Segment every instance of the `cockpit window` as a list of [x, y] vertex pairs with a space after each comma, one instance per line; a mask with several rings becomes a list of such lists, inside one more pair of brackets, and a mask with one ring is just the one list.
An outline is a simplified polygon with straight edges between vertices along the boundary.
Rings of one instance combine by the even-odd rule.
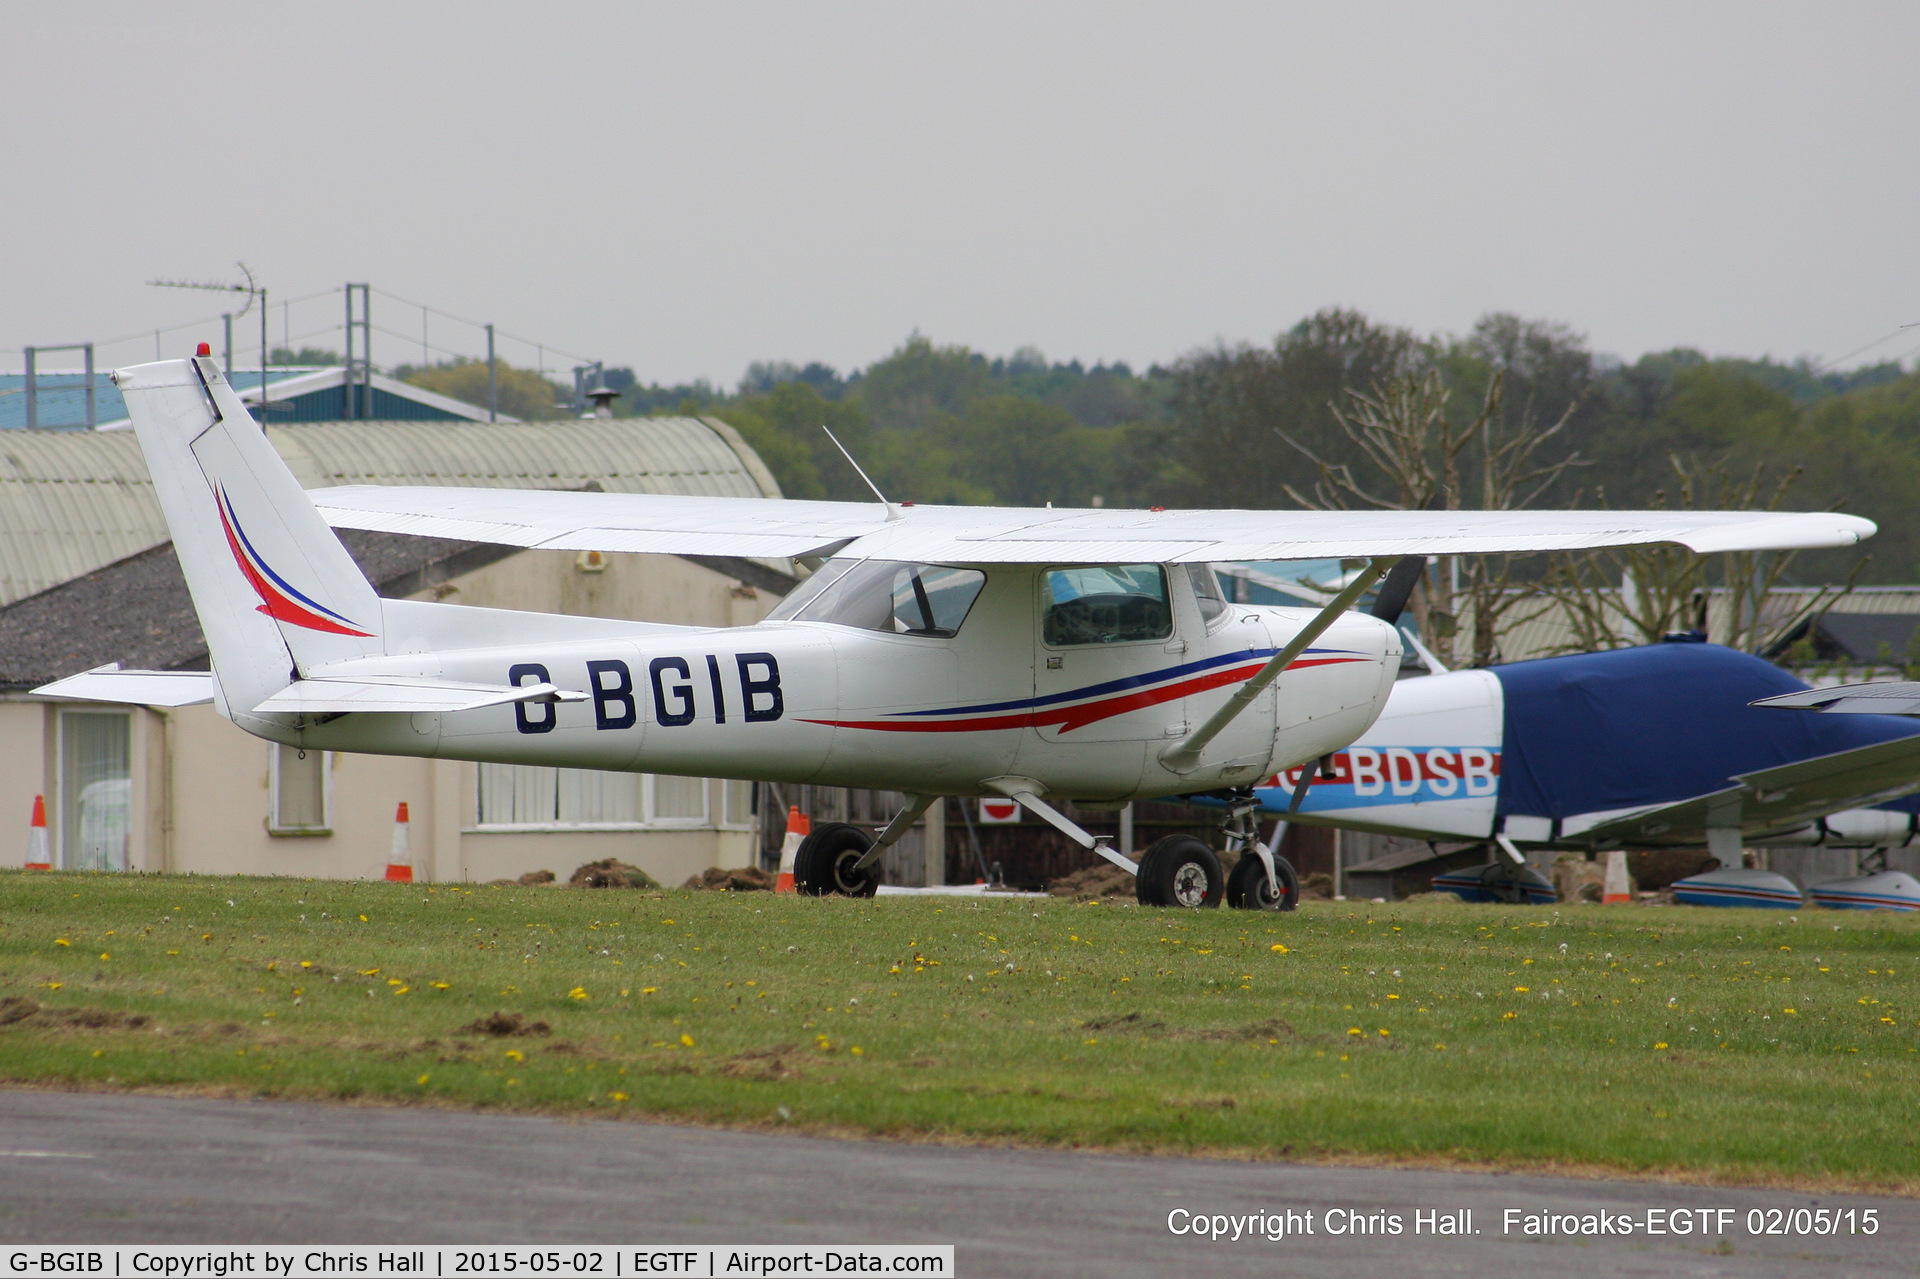
[[1192, 586], [1201, 615], [1209, 628], [1228, 611], [1228, 606], [1220, 587], [1217, 575], [1210, 564], [1187, 564], [1185, 568]]
[[792, 619], [806, 606], [859, 562], [854, 560], [830, 560], [801, 583], [770, 611], [764, 621], [782, 621]]
[[953, 637], [961, 626], [985, 583], [985, 574], [975, 570], [932, 565], [872, 560], [868, 561], [830, 562], [771, 612], [767, 621], [794, 620], [827, 622], [889, 633], [941, 638]]
[[1045, 572], [1042, 633], [1045, 644], [1057, 647], [1164, 639], [1172, 635], [1172, 617], [1165, 574], [1157, 564], [1072, 567]]

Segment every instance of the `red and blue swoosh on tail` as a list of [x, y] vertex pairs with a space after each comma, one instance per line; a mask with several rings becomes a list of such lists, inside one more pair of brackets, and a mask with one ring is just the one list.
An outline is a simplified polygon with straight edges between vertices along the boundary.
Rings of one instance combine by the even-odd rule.
[[[1213, 657], [1059, 693], [1011, 701], [947, 708], [898, 712], [878, 720], [808, 720], [822, 725], [890, 732], [972, 732], [1019, 728], [1057, 728], [1061, 735], [1103, 720], [1224, 686], [1242, 683], [1258, 672], [1279, 649], [1263, 649]], [[1308, 648], [1287, 670], [1372, 660], [1368, 655], [1348, 650]]]
[[266, 563], [248, 539], [222, 485], [216, 492], [217, 506], [227, 542], [238, 566], [262, 601], [257, 610], [278, 621], [325, 633], [357, 637], [370, 637], [370, 633], [357, 628], [348, 618], [323, 606], [295, 588]]

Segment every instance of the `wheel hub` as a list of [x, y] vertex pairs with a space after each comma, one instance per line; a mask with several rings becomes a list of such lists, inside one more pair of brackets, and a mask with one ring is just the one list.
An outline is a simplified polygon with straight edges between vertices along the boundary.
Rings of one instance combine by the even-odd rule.
[[862, 854], [856, 850], [849, 850], [838, 858], [834, 865], [834, 877], [841, 890], [849, 894], [855, 893], [864, 882], [865, 877], [864, 873], [856, 873], [854, 868]]
[[1196, 863], [1189, 862], [1179, 867], [1175, 872], [1173, 878], [1174, 895], [1178, 904], [1184, 907], [1198, 907], [1205, 899], [1208, 885], [1205, 869]]

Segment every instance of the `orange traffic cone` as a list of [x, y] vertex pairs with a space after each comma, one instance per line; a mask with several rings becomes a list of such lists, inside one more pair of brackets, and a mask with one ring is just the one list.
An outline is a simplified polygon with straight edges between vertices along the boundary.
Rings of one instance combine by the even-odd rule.
[[28, 870], [51, 870], [50, 848], [46, 826], [44, 796], [36, 795], [33, 805], [28, 846], [24, 867]]
[[413, 870], [409, 831], [409, 810], [407, 801], [399, 801], [397, 809], [391, 851], [386, 868], [385, 879], [390, 882], [409, 883], [413, 882]]
[[1615, 850], [1608, 853], [1602, 897], [1603, 904], [1628, 904], [1633, 900], [1628, 874], [1625, 851]]
[[810, 817], [791, 805], [781, 851], [781, 860], [775, 888], [776, 893], [793, 893], [797, 891], [794, 874], [795, 858], [799, 845], [810, 832]]

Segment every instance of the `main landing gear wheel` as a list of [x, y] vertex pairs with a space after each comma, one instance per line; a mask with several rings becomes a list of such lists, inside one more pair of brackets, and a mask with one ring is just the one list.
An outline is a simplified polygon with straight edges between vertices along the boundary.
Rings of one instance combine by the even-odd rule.
[[871, 897], [875, 895], [881, 879], [881, 868], [878, 860], [857, 871], [853, 867], [872, 845], [873, 837], [866, 831], [847, 823], [827, 823], [816, 827], [801, 843], [795, 854], [794, 875], [796, 888], [800, 893], [817, 896], [836, 895]]
[[1225, 878], [1217, 856], [1205, 843], [1191, 836], [1171, 835], [1154, 842], [1141, 858], [1136, 879], [1137, 899], [1141, 905], [1192, 908], [1218, 908], [1222, 898]]
[[1226, 902], [1229, 907], [1240, 909], [1291, 911], [1296, 908], [1299, 896], [1298, 874], [1288, 860], [1278, 854], [1274, 854], [1274, 866], [1279, 892], [1275, 890], [1258, 855], [1250, 850], [1242, 853], [1226, 883]]

